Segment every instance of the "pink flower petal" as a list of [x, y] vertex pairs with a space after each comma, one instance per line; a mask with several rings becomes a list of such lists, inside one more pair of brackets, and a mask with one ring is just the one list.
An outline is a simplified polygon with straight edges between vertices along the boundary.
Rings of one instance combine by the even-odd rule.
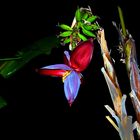
[[92, 39], [88, 39], [90, 40], [84, 41], [80, 43], [79, 44], [73, 51], [71, 55], [70, 61], [71, 63], [71, 67], [75, 70], [79, 72], [80, 72], [86, 69], [90, 62], [92, 58], [94, 48], [93, 44], [93, 40]]
[[67, 70], [71, 70], [72, 69], [68, 66], [64, 64], [57, 64], [53, 65], [47, 66], [41, 68], [41, 69], [38, 70], [38, 74], [39, 73], [43, 75], [47, 75], [54, 76], [62, 77]]
[[62, 77], [66, 71], [67, 70], [57, 69], [39, 69], [38, 72], [39, 74], [44, 75], [53, 76]]

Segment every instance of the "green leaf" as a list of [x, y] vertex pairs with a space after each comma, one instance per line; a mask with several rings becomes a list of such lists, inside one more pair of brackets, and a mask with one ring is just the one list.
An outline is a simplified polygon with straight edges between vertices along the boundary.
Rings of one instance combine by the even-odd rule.
[[60, 33], [60, 35], [58, 36], [62, 37], [66, 37], [71, 35], [72, 33], [72, 31], [67, 31]]
[[97, 16], [92, 16], [88, 18], [87, 21], [90, 22], [94, 22], [97, 18]]
[[77, 27], [78, 30], [82, 25], [82, 22], [78, 22]]
[[0, 109], [7, 105], [7, 103], [0, 95]]
[[84, 24], [83, 23], [83, 27], [87, 30], [92, 30], [92, 25]]
[[78, 37], [79, 36], [81, 40], [86, 41], [88, 39], [82, 34], [78, 33]]
[[65, 30], [71, 30], [73, 29], [69, 26], [64, 24], [57, 25], [59, 26], [59, 27]]
[[67, 38], [64, 40], [64, 44], [66, 44], [70, 42], [70, 38]]
[[[50, 54], [52, 49], [59, 46], [60, 43], [57, 37], [55, 36], [48, 36], [50, 37], [46, 37], [35, 42], [31, 45], [29, 45], [25, 47], [21, 50], [20, 51], [22, 55], [21, 54], [22, 58], [21, 59], [17, 59], [9, 61], [0, 61], [0, 74], [5, 78], [7, 78], [11, 76], [20, 69], [24, 66], [30, 61], [34, 58], [42, 54], [50, 55], [48, 54]], [[18, 52], [19, 54], [19, 51]]]
[[89, 16], [88, 13], [84, 13], [82, 17], [82, 19], [85, 19], [85, 21], [88, 17]]
[[97, 24], [93, 24], [92, 27], [95, 31], [96, 30], [100, 29], [100, 26]]
[[75, 14], [76, 18], [76, 21], [79, 21], [77, 22], [81, 21], [81, 12], [79, 8], [78, 7]]
[[87, 29], [82, 28], [82, 32], [86, 35], [92, 37], [96, 37], [95, 34], [90, 31], [86, 30]]
[[74, 50], [76, 46], [76, 44], [73, 40], [72, 45], [72, 50]]

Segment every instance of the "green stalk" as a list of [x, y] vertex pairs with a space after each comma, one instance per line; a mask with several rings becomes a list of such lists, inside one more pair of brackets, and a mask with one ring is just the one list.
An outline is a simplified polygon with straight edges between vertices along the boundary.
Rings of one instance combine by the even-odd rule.
[[15, 57], [11, 58], [1, 58], [0, 61], [8, 61], [21, 59], [23, 57]]
[[124, 36], [128, 36], [127, 35], [126, 29], [123, 16], [123, 13], [119, 5], [118, 7], [118, 11], [121, 25], [122, 29], [122, 32]]

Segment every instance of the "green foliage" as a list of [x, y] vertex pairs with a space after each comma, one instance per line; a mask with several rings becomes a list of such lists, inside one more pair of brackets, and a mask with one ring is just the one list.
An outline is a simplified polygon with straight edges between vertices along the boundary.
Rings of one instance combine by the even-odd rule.
[[88, 40], [87, 39], [83, 34], [78, 33], [79, 38], [84, 41]]
[[6, 106], [7, 104], [7, 103], [0, 95], [0, 109]]
[[82, 28], [82, 32], [86, 35], [90, 37], [96, 37], [96, 35], [92, 32], [88, 30], [87, 30], [84, 28]]
[[93, 16], [90, 16], [87, 20], [87, 21], [92, 23], [93, 22], [97, 19], [97, 16], [91, 15]]
[[65, 24], [60, 24], [62, 25], [58, 25], [59, 27], [65, 30], [70, 30], [71, 32], [72, 28], [71, 27]]
[[62, 37], [66, 37], [71, 35], [72, 33], [72, 31], [65, 31], [59, 34], [61, 35], [58, 36]]
[[75, 14], [76, 20], [76, 21], [80, 22], [82, 19], [81, 12], [79, 8], [78, 7]]
[[62, 44], [65, 44], [63, 45], [70, 43], [70, 44], [72, 47], [73, 50], [76, 46], [78, 42], [79, 43], [81, 40], [83, 41], [87, 40], [87, 37], [91, 37], [95, 39], [96, 37], [96, 32], [100, 27], [98, 23], [97, 24], [97, 20], [99, 17], [97, 16], [92, 14], [91, 10], [87, 8], [80, 8], [78, 7], [75, 13], [75, 18], [73, 22], [71, 28], [69, 25], [63, 24], [58, 25], [60, 28], [64, 30], [65, 31], [60, 32], [59, 36], [61, 39]]
[[31, 45], [28, 46], [24, 48], [20, 51], [19, 50], [14, 58], [8, 58], [0, 59], [0, 74], [5, 78], [7, 78], [11, 76], [17, 71], [27, 64], [29, 61], [38, 56], [42, 54], [44, 54], [48, 55], [52, 52], [51, 51], [54, 47], [58, 47], [59, 45], [59, 41], [57, 37], [55, 36], [49, 36], [51, 37], [47, 37], [42, 39], [35, 42]]

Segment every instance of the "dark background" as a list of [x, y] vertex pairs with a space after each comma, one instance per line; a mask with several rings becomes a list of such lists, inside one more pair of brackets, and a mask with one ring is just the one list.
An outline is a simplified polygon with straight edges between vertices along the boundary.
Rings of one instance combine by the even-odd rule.
[[[63, 62], [63, 52], [65, 48], [61, 48], [53, 49], [51, 55], [47, 56], [41, 55], [30, 61], [30, 62], [8, 79], [0, 78], [0, 95], [6, 99], [8, 103], [6, 107], [0, 110], [0, 122], [1, 134], [4, 134], [4, 137], [10, 136], [14, 138], [18, 138], [23, 137], [27, 138], [50, 139], [57, 137], [57, 139], [77, 138], [79, 139], [83, 138], [88, 139], [119, 139], [117, 132], [105, 118], [106, 115], [110, 115], [104, 107], [107, 104], [113, 107], [108, 88], [100, 69], [103, 65], [102, 57], [100, 53], [100, 49], [98, 44], [95, 40], [95, 48], [92, 61], [87, 69], [83, 72], [84, 78], [84, 82], [81, 86], [77, 97], [71, 108], [69, 106], [66, 100], [63, 90], [63, 84], [60, 78], [48, 77], [38, 75], [33, 69], [42, 66]], [[127, 94], [130, 92], [129, 84], [124, 65], [119, 62], [119, 55], [115, 47], [118, 42], [118, 38], [117, 33], [111, 22], [114, 21], [119, 23], [119, 19], [117, 9], [117, 5], [119, 4], [123, 10], [126, 26], [136, 42], [136, 46], [140, 45], [139, 38], [139, 30], [137, 2], [136, 0], [131, 1], [121, 0], [120, 1], [114, 0], [110, 0], [106, 1], [102, 0], [83, 0], [79, 1], [73, 0], [61, 0], [57, 1], [32, 2], [8, 3], [2, 4], [1, 17], [1, 24], [0, 28], [1, 32], [1, 42], [0, 53], [1, 57], [11, 57], [19, 50], [34, 42], [35, 41], [47, 36], [57, 34], [57, 23], [64, 23], [71, 25], [77, 6], [87, 7], [89, 5], [94, 13], [100, 17], [99, 24], [105, 29], [106, 39], [108, 43], [108, 47], [113, 50], [111, 54], [116, 61], [116, 65], [115, 67], [122, 93]], [[127, 102], [127, 106], [128, 114], [135, 117], [128, 95]], [[138, 54], [139, 49], [137, 46], [137, 52]]]

